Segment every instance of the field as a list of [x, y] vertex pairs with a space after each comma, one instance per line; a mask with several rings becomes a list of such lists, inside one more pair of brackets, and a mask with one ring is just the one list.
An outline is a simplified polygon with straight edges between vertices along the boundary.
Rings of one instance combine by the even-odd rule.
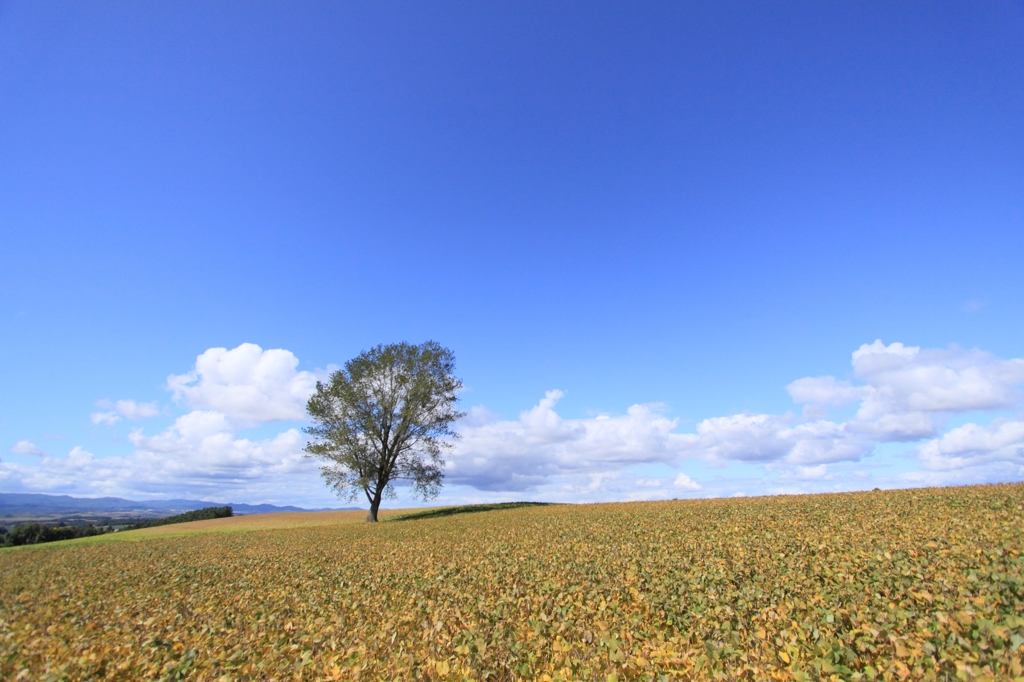
[[[76, 540], [47, 543], [44, 547], [51, 548], [56, 546], [138, 541], [158, 537], [170, 537], [212, 533], [228, 533], [358, 523], [365, 522], [366, 511], [355, 511], [344, 510], [324, 512], [285, 512], [269, 514], [255, 514], [152, 527], [106, 534]], [[379, 517], [385, 519], [398, 515], [422, 512], [417, 509], [401, 510], [381, 510]], [[41, 545], [18, 546], [19, 550], [39, 549]]]
[[[287, 529], [359, 523], [365, 522], [367, 511], [332, 511], [328, 512], [288, 512], [239, 516], [146, 528], [125, 532], [107, 534], [84, 540], [71, 541], [63, 544], [89, 544], [113, 542], [128, 542], [161, 537], [184, 536], [211, 533], [228, 533]], [[381, 510], [380, 518], [385, 519], [393, 515], [412, 512], [414, 510]]]
[[426, 680], [843, 679], [1021, 679], [1024, 648], [1024, 484], [832, 495], [525, 508], [369, 525], [340, 518], [323, 524], [229, 532], [232, 519], [199, 522], [207, 527], [130, 542], [79, 543], [0, 552], [0, 679], [313, 680], [317, 679]]

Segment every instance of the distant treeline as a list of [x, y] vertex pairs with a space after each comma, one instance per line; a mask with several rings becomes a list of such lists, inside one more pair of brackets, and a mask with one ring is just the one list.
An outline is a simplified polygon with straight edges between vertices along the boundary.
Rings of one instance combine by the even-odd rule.
[[513, 509], [532, 506], [545, 506], [552, 503], [540, 502], [507, 502], [503, 503], [480, 504], [438, 508], [391, 517], [386, 520], [391, 521], [404, 521], [443, 517], [454, 515]]
[[43, 543], [98, 535], [111, 531], [105, 528], [99, 528], [91, 524], [83, 526], [68, 526], [46, 525], [38, 523], [28, 523], [17, 526], [10, 530], [0, 527], [0, 547]]
[[131, 530], [178, 523], [228, 517], [233, 516], [233, 509], [229, 506], [211, 507], [159, 519], [138, 521], [126, 527], [121, 527], [122, 524], [99, 526], [93, 524], [83, 525], [56, 525], [33, 522], [21, 524], [10, 529], [0, 526], [0, 547], [5, 547], [44, 543], [99, 535], [120, 530]]
[[233, 510], [231, 506], [224, 506], [222, 507], [210, 507], [187, 512], [178, 515], [157, 519], [144, 521], [131, 525], [123, 530], [131, 530], [173, 524], [220, 518], [233, 517]]

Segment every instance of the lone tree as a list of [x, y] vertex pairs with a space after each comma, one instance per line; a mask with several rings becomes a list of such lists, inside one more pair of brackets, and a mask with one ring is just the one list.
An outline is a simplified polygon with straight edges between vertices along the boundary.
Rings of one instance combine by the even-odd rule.
[[461, 381], [454, 376], [454, 353], [435, 342], [429, 341], [420, 345], [404, 343], [377, 346], [347, 362], [344, 368], [333, 373], [328, 383], [318, 382], [314, 393], [307, 403], [307, 410], [315, 424], [304, 431], [313, 437], [305, 448], [306, 456], [323, 459], [321, 473], [325, 480], [342, 497], [354, 501], [361, 491], [371, 504], [366, 522], [376, 522], [382, 497], [395, 498], [394, 481], [410, 481], [414, 490], [426, 500], [438, 495], [444, 477], [442, 452], [452, 446], [451, 441], [460, 437], [450, 426], [463, 415], [456, 408]]

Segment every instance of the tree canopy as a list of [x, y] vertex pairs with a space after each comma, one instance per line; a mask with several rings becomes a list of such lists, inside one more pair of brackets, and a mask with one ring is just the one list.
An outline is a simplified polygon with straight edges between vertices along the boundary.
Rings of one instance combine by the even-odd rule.
[[376, 346], [347, 362], [343, 369], [334, 372], [326, 383], [319, 381], [306, 409], [315, 423], [304, 430], [312, 437], [305, 449], [307, 456], [322, 459], [321, 473], [325, 480], [342, 497], [354, 501], [362, 492], [370, 503], [367, 522], [375, 522], [383, 497], [394, 498], [396, 481], [408, 482], [417, 494], [428, 500], [438, 494], [444, 478], [442, 453], [460, 436], [451, 428], [453, 423], [465, 414], [455, 408], [462, 382], [453, 375], [455, 360], [453, 352], [432, 340], [419, 345], [403, 343]]

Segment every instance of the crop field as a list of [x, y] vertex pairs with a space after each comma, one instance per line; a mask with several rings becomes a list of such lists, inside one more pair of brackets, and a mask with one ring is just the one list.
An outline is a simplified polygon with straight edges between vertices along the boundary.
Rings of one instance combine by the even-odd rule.
[[[133, 528], [82, 537], [71, 540], [58, 540], [55, 544], [52, 540], [37, 541], [14, 546], [25, 548], [45, 543], [49, 546], [90, 544], [144, 540], [156, 537], [167, 537], [211, 533], [228, 533], [260, 530], [292, 528], [365, 522], [366, 511], [344, 511], [324, 512], [288, 512], [215, 518], [192, 522], [177, 522], [140, 528]], [[380, 514], [381, 519], [406, 513], [419, 513], [421, 510], [389, 510]], [[0, 552], [7, 545], [0, 543]]]
[[1024, 484], [811, 496], [535, 507], [416, 520], [300, 526], [232, 533], [219, 532], [0, 552], [0, 679], [233, 680], [551, 680], [770, 679], [787, 680], [1022, 679], [1024, 645]]
[[[132, 531], [106, 534], [83, 540], [71, 541], [63, 544], [88, 544], [133, 541], [153, 538], [211, 533], [227, 533], [268, 530], [359, 523], [365, 522], [366, 511], [349, 511], [312, 512], [287, 512], [238, 516], [144, 528]], [[392, 516], [419, 511], [406, 509], [407, 510], [381, 510], [379, 517], [384, 520]]]

